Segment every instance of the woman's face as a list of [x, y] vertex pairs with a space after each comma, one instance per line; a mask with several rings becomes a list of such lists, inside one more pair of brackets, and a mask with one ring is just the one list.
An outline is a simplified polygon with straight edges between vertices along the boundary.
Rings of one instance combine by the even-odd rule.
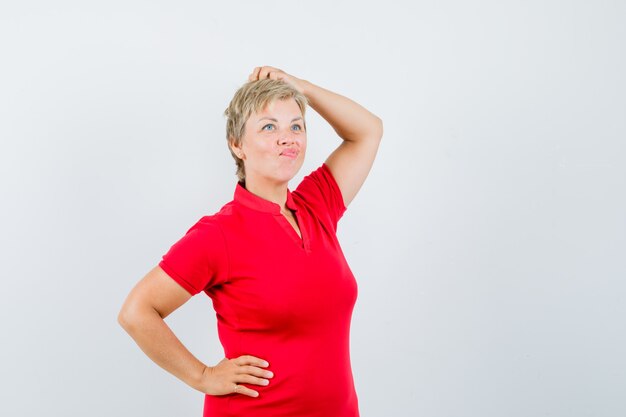
[[246, 122], [244, 135], [242, 139], [241, 148], [247, 178], [261, 179], [265, 181], [282, 183], [290, 180], [297, 174], [303, 163], [305, 155], [307, 140], [304, 122], [299, 106], [294, 98], [283, 100], [276, 100], [268, 104], [264, 110], [259, 113], [252, 113]]

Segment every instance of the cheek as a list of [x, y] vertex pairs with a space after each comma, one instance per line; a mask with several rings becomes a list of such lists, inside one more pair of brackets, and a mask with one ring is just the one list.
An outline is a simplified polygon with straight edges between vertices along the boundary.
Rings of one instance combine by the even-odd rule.
[[276, 152], [274, 151], [278, 148], [274, 145], [273, 141], [269, 140], [266, 138], [262, 138], [262, 140], [259, 140], [255, 149], [257, 153], [263, 153], [261, 154]]

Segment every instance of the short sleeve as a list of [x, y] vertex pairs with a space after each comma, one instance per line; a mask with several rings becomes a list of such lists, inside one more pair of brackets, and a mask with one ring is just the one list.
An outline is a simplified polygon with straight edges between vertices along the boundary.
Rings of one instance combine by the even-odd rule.
[[343, 197], [336, 181], [327, 165], [324, 163], [304, 178], [294, 191], [294, 193], [304, 200], [307, 205], [309, 205], [320, 219], [328, 221], [336, 232], [338, 222], [341, 218], [347, 209], [344, 203]]
[[228, 255], [224, 237], [218, 224], [208, 218], [204, 217], [188, 230], [186, 234], [172, 246], [162, 258], [159, 265], [165, 272], [192, 295], [194, 295], [215, 285], [225, 282], [228, 277]]

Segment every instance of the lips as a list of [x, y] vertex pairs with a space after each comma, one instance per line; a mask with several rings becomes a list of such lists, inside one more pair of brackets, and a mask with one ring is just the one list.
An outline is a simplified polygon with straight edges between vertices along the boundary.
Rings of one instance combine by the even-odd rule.
[[289, 149], [284, 151], [280, 154], [280, 155], [292, 158], [296, 158], [299, 152], [293, 149]]

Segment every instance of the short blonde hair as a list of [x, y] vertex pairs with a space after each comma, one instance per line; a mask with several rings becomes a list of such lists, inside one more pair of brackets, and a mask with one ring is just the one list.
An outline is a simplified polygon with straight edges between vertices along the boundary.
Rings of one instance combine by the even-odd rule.
[[240, 146], [243, 137], [245, 133], [245, 123], [253, 112], [258, 113], [262, 111], [267, 105], [276, 100], [284, 100], [294, 98], [301, 111], [303, 119], [304, 129], [306, 132], [306, 123], [304, 120], [305, 112], [308, 101], [305, 96], [289, 84], [281, 80], [262, 79], [260, 80], [252, 81], [245, 84], [237, 90], [233, 98], [224, 113], [227, 119], [226, 126], [226, 136], [228, 148], [236, 163], [237, 168], [236, 173], [239, 182], [243, 183], [245, 179], [245, 173], [244, 162], [232, 150], [231, 145]]

